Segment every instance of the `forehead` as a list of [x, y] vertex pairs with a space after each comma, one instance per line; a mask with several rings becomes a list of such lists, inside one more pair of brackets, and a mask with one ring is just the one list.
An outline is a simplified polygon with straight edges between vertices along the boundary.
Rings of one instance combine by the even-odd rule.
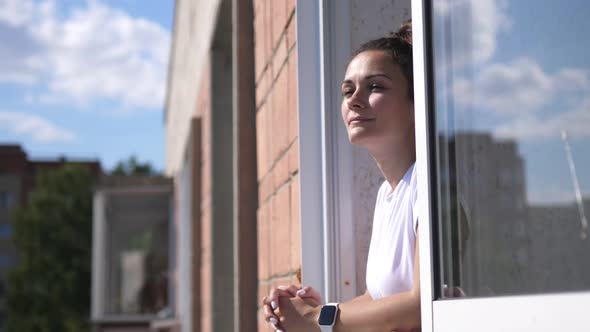
[[353, 79], [375, 74], [385, 74], [392, 79], [400, 74], [399, 66], [393, 62], [391, 56], [384, 51], [374, 50], [366, 51], [359, 54], [352, 59], [347, 68], [345, 76], [345, 80]]

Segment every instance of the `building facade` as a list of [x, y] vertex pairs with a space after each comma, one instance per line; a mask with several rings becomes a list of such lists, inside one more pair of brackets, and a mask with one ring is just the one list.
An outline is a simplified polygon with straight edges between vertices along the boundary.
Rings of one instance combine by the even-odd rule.
[[[182, 331], [266, 331], [269, 327], [264, 321], [260, 303], [271, 287], [283, 284], [309, 283], [325, 294], [326, 299], [349, 298], [364, 292], [364, 272], [376, 189], [382, 180], [368, 153], [350, 146], [346, 140], [337, 105], [320, 112], [318, 105], [302, 111], [302, 102], [311, 99], [300, 87], [308, 86], [309, 65], [301, 66], [299, 57], [307, 52], [319, 52], [319, 45], [310, 45], [322, 35], [319, 30], [306, 32], [307, 27], [319, 24], [316, 5], [303, 1], [304, 13], [301, 17], [298, 2], [293, 0], [217, 1], [181, 1], [177, 0], [165, 115], [166, 139], [166, 171], [174, 180], [178, 264], [175, 271], [177, 317]], [[365, 6], [361, 0], [331, 4], [333, 13], [342, 12], [349, 27], [338, 38], [346, 40], [333, 59], [342, 66], [328, 76], [335, 82], [342, 79], [343, 69], [352, 48], [372, 37], [382, 36], [393, 30], [410, 16], [409, 1], [380, 1], [374, 6]], [[302, 140], [315, 139], [323, 115], [329, 117], [326, 127], [333, 127], [329, 149], [341, 150], [340, 158], [347, 160], [340, 172], [350, 172], [337, 190], [306, 187], [307, 193], [302, 193], [302, 175], [313, 186], [335, 180], [336, 174], [321, 174], [313, 163], [321, 163], [321, 139], [311, 143], [314, 147], [302, 147]], [[322, 228], [326, 219], [335, 220], [339, 214], [348, 225], [339, 233], [334, 229], [324, 236], [342, 237], [342, 246], [338, 252], [305, 250], [321, 246]], [[325, 287], [322, 276], [330, 264], [329, 260], [337, 260], [338, 283]], [[331, 86], [325, 98], [337, 100], [339, 88]], [[312, 116], [315, 122], [310, 129], [301, 113]], [[330, 210], [330, 201], [343, 202], [338, 211]], [[302, 159], [306, 160], [306, 175], [302, 174]], [[305, 217], [304, 211], [314, 211], [315, 216]], [[312, 232], [312, 236], [302, 237], [302, 231]], [[330, 196], [323, 204], [322, 191]], [[302, 37], [306, 45], [298, 45]], [[320, 203], [319, 210], [311, 205]]]

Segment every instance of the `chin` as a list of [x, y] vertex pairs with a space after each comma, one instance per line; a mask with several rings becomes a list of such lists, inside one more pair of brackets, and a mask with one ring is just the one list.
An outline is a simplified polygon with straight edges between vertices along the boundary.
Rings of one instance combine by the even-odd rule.
[[366, 147], [372, 140], [372, 136], [361, 133], [349, 133], [348, 136], [350, 143], [357, 146], [362, 147]]

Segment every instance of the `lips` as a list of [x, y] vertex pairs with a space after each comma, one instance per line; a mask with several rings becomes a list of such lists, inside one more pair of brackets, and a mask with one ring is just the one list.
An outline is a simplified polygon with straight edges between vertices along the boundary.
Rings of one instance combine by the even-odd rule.
[[360, 117], [354, 117], [350, 119], [349, 119], [348, 123], [349, 125], [356, 124], [361, 124], [376, 120], [374, 118]]

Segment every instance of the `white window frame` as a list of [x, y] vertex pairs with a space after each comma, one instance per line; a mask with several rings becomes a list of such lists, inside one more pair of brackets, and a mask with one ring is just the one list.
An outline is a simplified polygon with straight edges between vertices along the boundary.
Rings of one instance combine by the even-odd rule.
[[434, 250], [441, 250], [432, 246], [431, 199], [433, 191], [431, 185], [432, 174], [430, 172], [433, 161], [430, 154], [429, 127], [428, 98], [429, 81], [426, 58], [430, 56], [426, 43], [428, 23], [425, 7], [429, 4], [428, 0], [412, 0], [415, 107], [417, 163], [420, 176], [418, 180], [419, 192], [430, 194], [421, 196], [419, 210], [423, 212], [419, 226], [420, 248], [420, 264], [422, 319], [422, 332], [465, 332], [477, 331], [481, 332], [514, 331], [581, 331], [590, 329], [587, 308], [590, 308], [590, 292], [576, 292], [548, 294], [448, 300], [438, 300], [434, 298]]
[[341, 123], [338, 107], [340, 97], [337, 92], [342, 73], [351, 50], [350, 41], [350, 21], [342, 18], [350, 17], [349, 0], [323, 0], [317, 1], [297, 0], [297, 29], [299, 144], [300, 204], [302, 260], [302, 282], [315, 288], [323, 295], [324, 301], [343, 301], [356, 296], [356, 269], [352, 190], [353, 184], [351, 176], [342, 176], [353, 174], [352, 148], [348, 142], [347, 134]]

